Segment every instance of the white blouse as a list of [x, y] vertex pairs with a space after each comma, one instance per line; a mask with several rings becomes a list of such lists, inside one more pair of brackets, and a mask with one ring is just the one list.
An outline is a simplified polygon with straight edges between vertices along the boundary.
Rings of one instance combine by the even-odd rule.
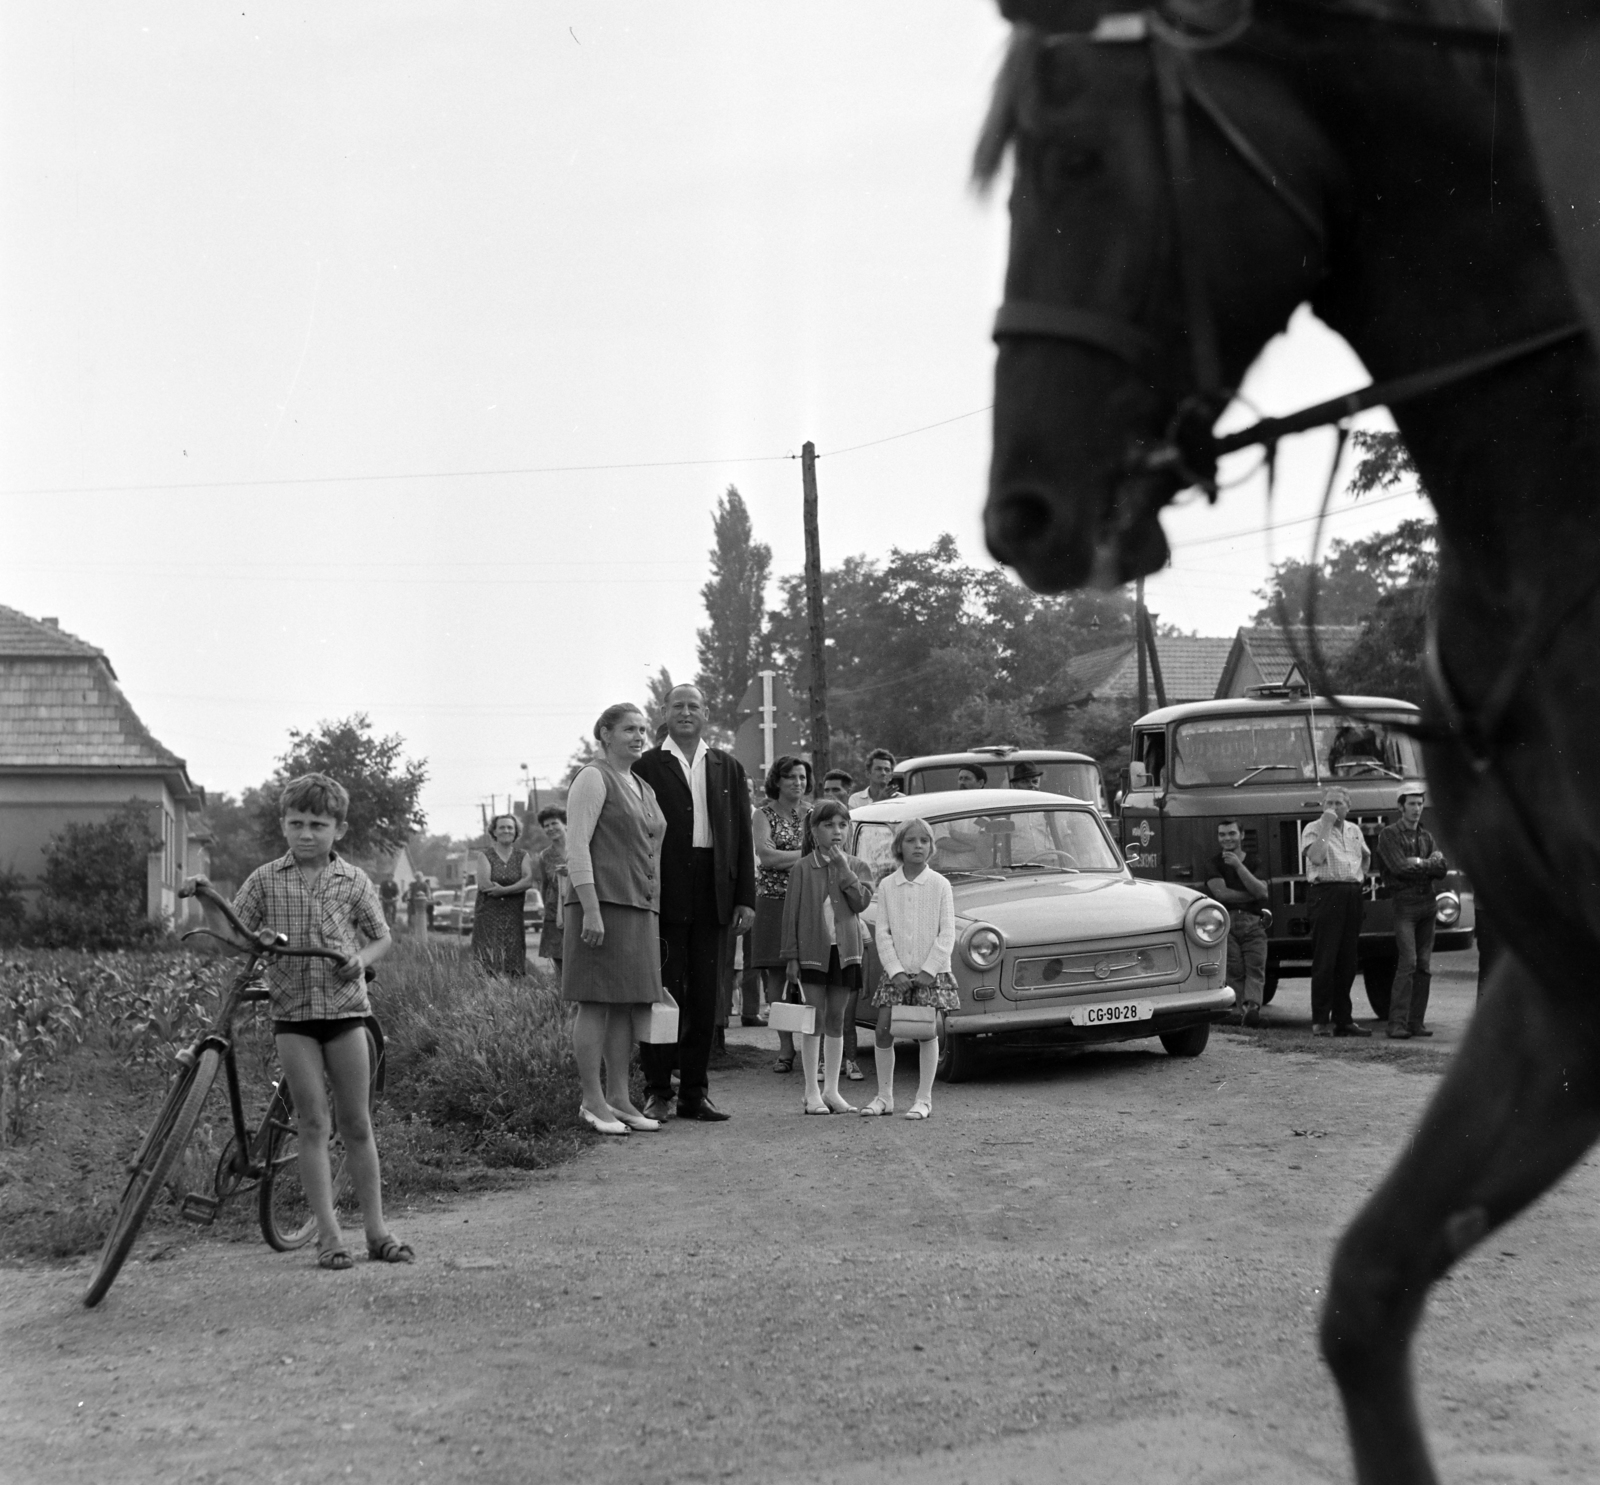
[[908, 880], [898, 867], [877, 888], [876, 945], [881, 966], [887, 976], [922, 971], [935, 975], [949, 973], [956, 932], [952, 890], [947, 879], [931, 868], [925, 868], [918, 877]]

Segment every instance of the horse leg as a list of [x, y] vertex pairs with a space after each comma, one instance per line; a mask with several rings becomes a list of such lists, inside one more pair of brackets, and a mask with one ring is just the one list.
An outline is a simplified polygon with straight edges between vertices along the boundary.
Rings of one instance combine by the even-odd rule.
[[1410, 1369], [1410, 1344], [1430, 1286], [1470, 1248], [1549, 1188], [1600, 1135], [1600, 999], [1569, 983], [1559, 995], [1545, 991], [1507, 948], [1495, 966], [1465, 1038], [1409, 1147], [1346, 1231], [1335, 1252], [1321, 1331], [1321, 1348], [1341, 1391], [1360, 1485], [1424, 1485], [1435, 1480], [1417, 1411]]

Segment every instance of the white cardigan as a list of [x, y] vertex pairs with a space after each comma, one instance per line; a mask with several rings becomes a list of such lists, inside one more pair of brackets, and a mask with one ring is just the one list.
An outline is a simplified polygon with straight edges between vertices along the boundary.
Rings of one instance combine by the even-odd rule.
[[878, 910], [875, 933], [878, 956], [885, 974], [891, 978], [900, 973], [914, 974], [920, 970], [936, 976], [950, 971], [956, 931], [952, 889], [947, 879], [931, 868], [925, 868], [919, 876], [909, 881], [898, 867], [877, 888]]

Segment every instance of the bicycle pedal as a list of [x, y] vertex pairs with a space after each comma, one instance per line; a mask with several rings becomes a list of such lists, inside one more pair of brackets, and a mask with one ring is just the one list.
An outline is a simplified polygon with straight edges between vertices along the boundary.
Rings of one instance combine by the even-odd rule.
[[183, 1199], [180, 1209], [180, 1214], [184, 1219], [200, 1225], [209, 1225], [213, 1223], [222, 1203], [218, 1198], [204, 1195], [200, 1193], [189, 1193]]

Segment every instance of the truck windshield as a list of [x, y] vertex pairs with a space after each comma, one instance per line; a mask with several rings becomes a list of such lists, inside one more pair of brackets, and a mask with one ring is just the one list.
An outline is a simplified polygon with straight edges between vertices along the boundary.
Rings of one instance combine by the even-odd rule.
[[1177, 786], [1232, 785], [1245, 780], [1266, 784], [1316, 778], [1316, 761], [1305, 715], [1212, 718], [1184, 723], [1177, 728], [1173, 749], [1172, 776]]
[[1252, 786], [1306, 780], [1413, 778], [1422, 775], [1420, 752], [1415, 740], [1394, 726], [1402, 718], [1346, 718], [1332, 711], [1289, 715], [1210, 718], [1179, 724], [1173, 746], [1173, 782], [1179, 786]]

